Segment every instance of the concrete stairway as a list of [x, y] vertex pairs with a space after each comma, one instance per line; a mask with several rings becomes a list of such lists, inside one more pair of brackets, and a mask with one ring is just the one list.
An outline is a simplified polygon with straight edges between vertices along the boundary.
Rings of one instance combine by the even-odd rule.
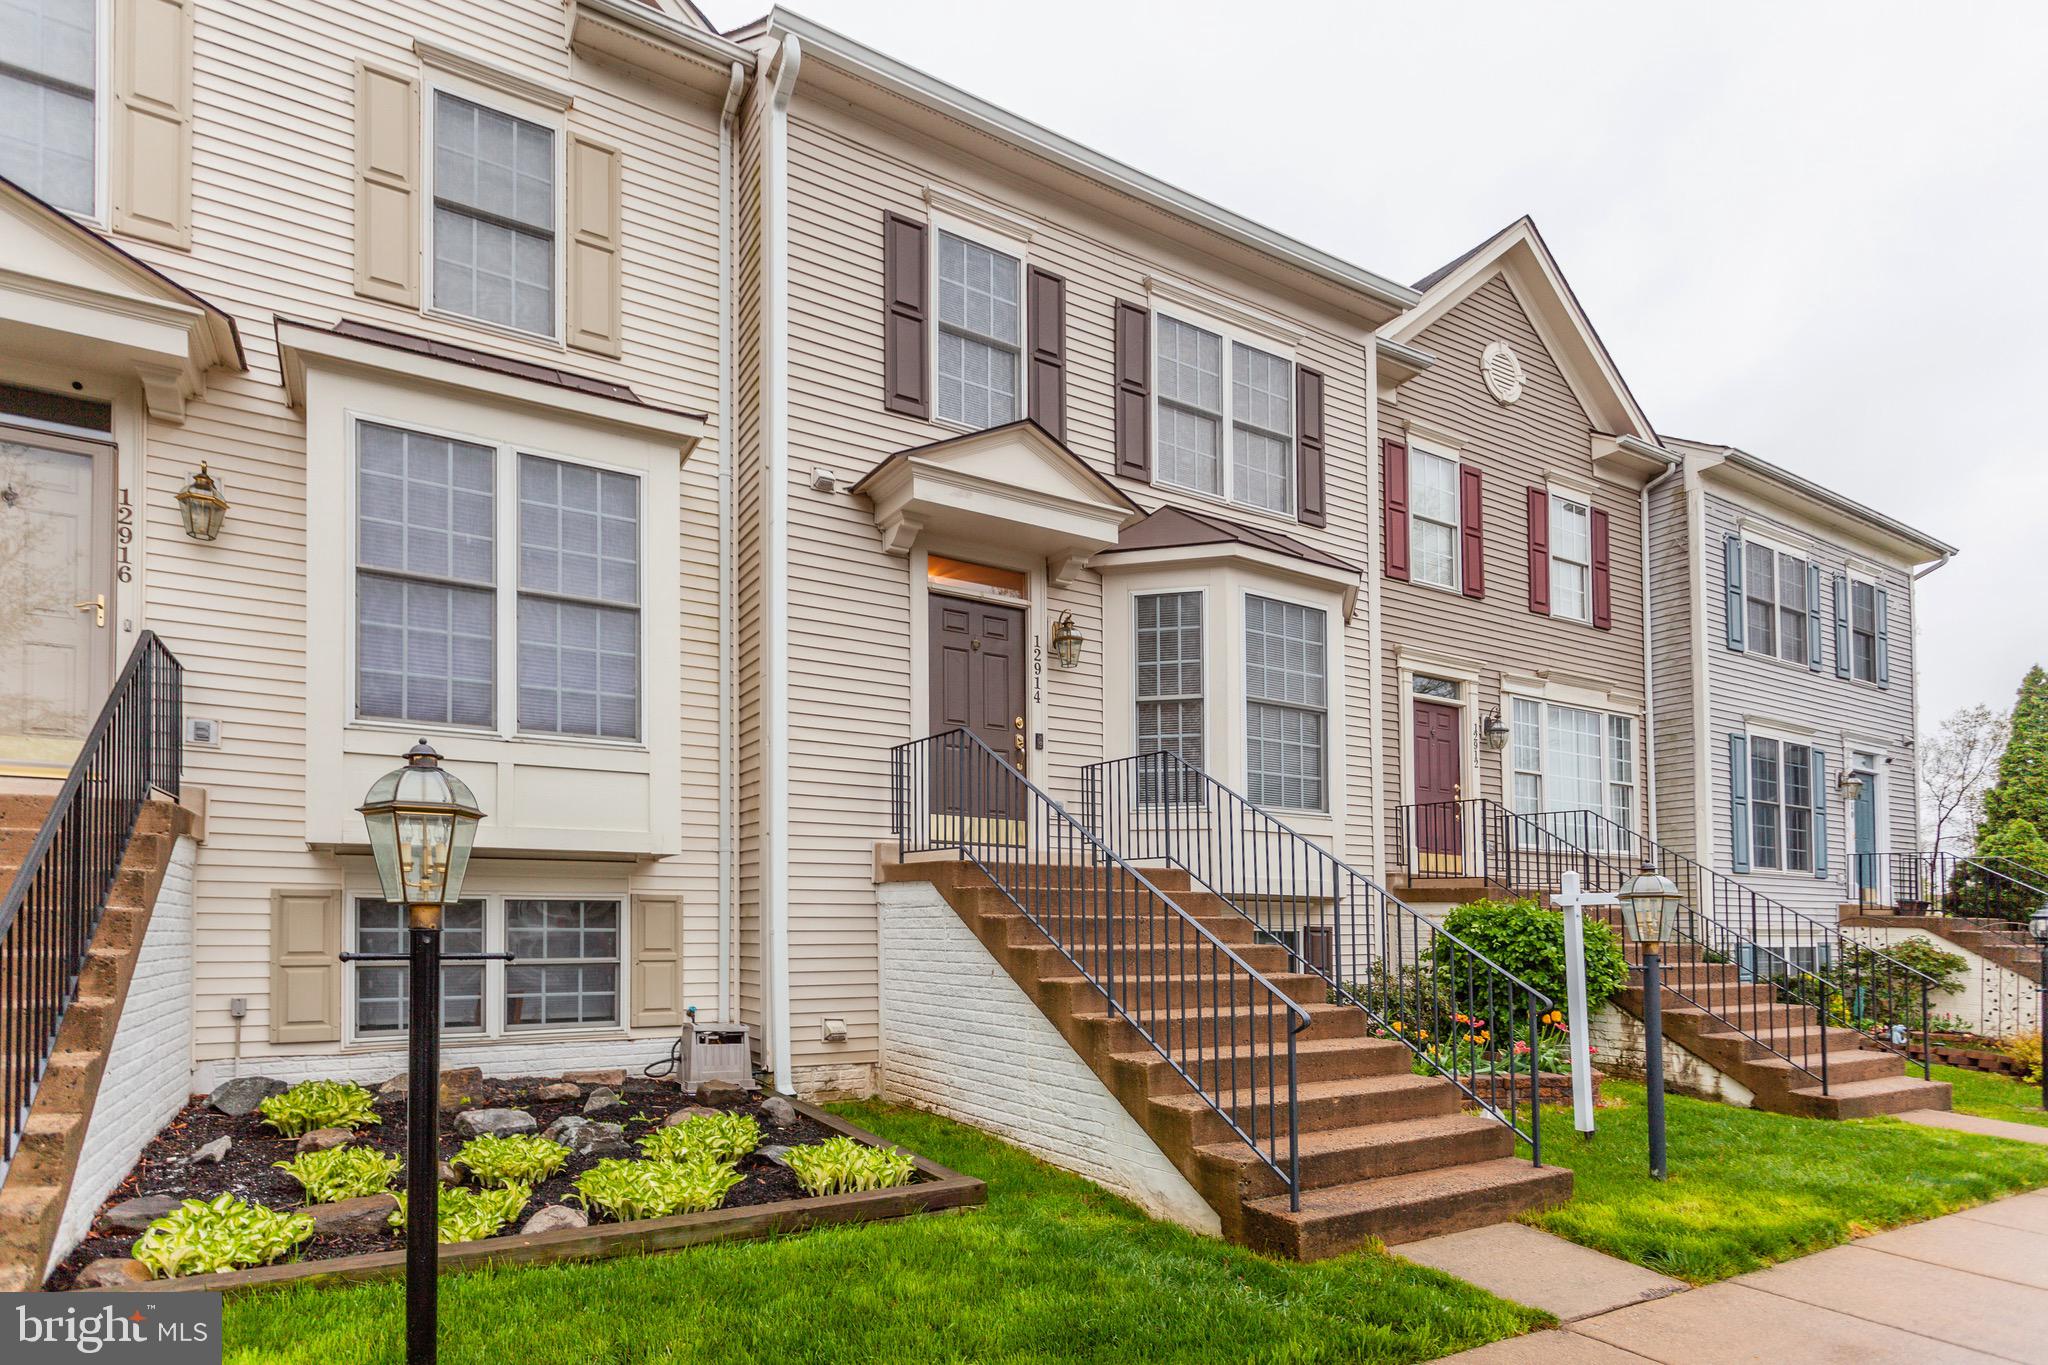
[[1843, 929], [1862, 928], [1915, 931], [1945, 940], [1962, 949], [1972, 952], [2038, 986], [2041, 980], [2041, 952], [2024, 925], [1995, 919], [1904, 913], [1845, 904], [1840, 911]]
[[[1394, 1243], [1490, 1224], [1569, 1197], [1571, 1173], [1515, 1159], [1510, 1130], [1465, 1108], [1463, 1095], [1445, 1079], [1413, 1075], [1408, 1047], [1396, 1040], [1367, 1037], [1367, 1016], [1353, 1005], [1327, 1003], [1327, 986], [1318, 976], [1292, 973], [1283, 947], [1255, 943], [1254, 926], [1219, 898], [1191, 890], [1185, 872], [1147, 871], [1150, 881], [1309, 1013], [1312, 1023], [1297, 1038], [1301, 1208], [1293, 1211], [1284, 1184], [1129, 1021], [1109, 1016], [1106, 997], [999, 888], [969, 863], [945, 860], [884, 867], [884, 880], [931, 883], [1219, 1216], [1226, 1237], [1261, 1250], [1306, 1260], [1347, 1252], [1373, 1239]], [[1113, 966], [1123, 999], [1170, 998], [1187, 1007], [1187, 1028], [1283, 1056], [1289, 1022], [1215, 977], [1189, 975], [1185, 948], [1159, 948], [1158, 920], [1173, 912], [1156, 908], [1114, 920]], [[1235, 1115], [1258, 1111], [1261, 1131], [1275, 1122], [1285, 1152], [1285, 1092], [1237, 1090], [1227, 1051], [1203, 1064], [1198, 1076]], [[1051, 911], [1054, 897], [1027, 867], [1005, 879], [1028, 904], [1041, 895]]]

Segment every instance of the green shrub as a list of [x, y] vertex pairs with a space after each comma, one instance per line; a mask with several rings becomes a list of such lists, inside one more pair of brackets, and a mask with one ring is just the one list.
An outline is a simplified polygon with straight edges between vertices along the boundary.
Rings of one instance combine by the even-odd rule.
[[[441, 1188], [439, 1196], [437, 1243], [448, 1244], [480, 1240], [494, 1235], [521, 1212], [531, 1196], [529, 1187], [515, 1183], [491, 1188], [455, 1186]], [[392, 1228], [402, 1230], [406, 1225], [406, 1195], [401, 1191], [397, 1196], [398, 1206], [388, 1220]]]
[[346, 1128], [352, 1130], [368, 1124], [378, 1124], [382, 1121], [374, 1112], [375, 1097], [370, 1091], [352, 1082], [313, 1080], [301, 1083], [280, 1094], [263, 1099], [258, 1106], [265, 1122], [282, 1134], [295, 1137], [320, 1128]]
[[[1444, 927], [1453, 936], [1549, 998], [1561, 1010], [1566, 1001], [1564, 924], [1563, 913], [1545, 908], [1530, 898], [1507, 901], [1479, 900], [1455, 908], [1446, 919]], [[1589, 1011], [1596, 1013], [1625, 987], [1628, 969], [1621, 945], [1610, 926], [1589, 918], [1584, 925], [1587, 1000]], [[1446, 975], [1468, 979], [1452, 983], [1453, 999], [1471, 999], [1476, 1010], [1487, 1008], [1490, 974], [1445, 939], [1437, 939], [1434, 957], [1440, 990]], [[1519, 1019], [1526, 1007], [1523, 1002], [1494, 999], [1495, 1005]]]
[[2007, 1055], [2025, 1067], [2025, 1082], [2038, 1086], [2043, 1081], [2044, 1056], [2043, 1031], [2037, 1030], [2030, 1034], [2018, 1034], [2006, 1041], [2003, 1048]]
[[915, 1171], [915, 1159], [907, 1152], [868, 1146], [843, 1135], [820, 1143], [791, 1149], [786, 1160], [807, 1194], [820, 1195], [884, 1188], [909, 1183]]
[[343, 1146], [325, 1150], [301, 1153], [291, 1160], [272, 1163], [302, 1184], [305, 1204], [317, 1204], [370, 1195], [387, 1189], [400, 1167], [399, 1159], [364, 1146]]
[[758, 1122], [750, 1115], [720, 1113], [694, 1116], [675, 1126], [658, 1128], [643, 1135], [638, 1143], [647, 1158], [659, 1161], [679, 1161], [698, 1155], [707, 1155], [717, 1161], [732, 1163], [756, 1149], [761, 1138]]
[[727, 1193], [745, 1178], [733, 1167], [700, 1152], [681, 1160], [638, 1160], [612, 1157], [601, 1161], [577, 1178], [575, 1195], [569, 1196], [586, 1207], [602, 1211], [621, 1223], [714, 1209], [722, 1204]]
[[481, 1135], [466, 1142], [454, 1158], [453, 1164], [466, 1170], [478, 1184], [488, 1186], [539, 1185], [558, 1171], [570, 1155], [567, 1148], [546, 1138], [531, 1134], [516, 1134], [507, 1136]]
[[147, 1267], [155, 1278], [170, 1278], [218, 1272], [275, 1262], [311, 1237], [314, 1221], [305, 1214], [279, 1212], [244, 1202], [225, 1192], [211, 1201], [186, 1200], [178, 1209], [152, 1222], [132, 1248], [130, 1255]]

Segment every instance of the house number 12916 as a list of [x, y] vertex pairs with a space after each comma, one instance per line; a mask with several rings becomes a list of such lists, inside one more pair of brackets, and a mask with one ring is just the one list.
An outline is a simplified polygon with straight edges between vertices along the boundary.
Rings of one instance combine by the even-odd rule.
[[133, 577], [131, 549], [134, 538], [133, 511], [128, 489], [122, 486], [118, 491], [116, 511], [116, 579], [122, 583], [131, 582]]

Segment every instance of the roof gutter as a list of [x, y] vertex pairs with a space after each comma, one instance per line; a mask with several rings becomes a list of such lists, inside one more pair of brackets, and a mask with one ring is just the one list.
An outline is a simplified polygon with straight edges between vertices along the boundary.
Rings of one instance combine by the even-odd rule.
[[1723, 457], [1726, 462], [1757, 476], [1779, 484], [1824, 505], [1882, 528], [1901, 539], [1920, 546], [1939, 556], [1943, 562], [1958, 553], [1957, 547], [1945, 543], [1814, 482], [1737, 448], [1723, 446]]
[[1073, 141], [795, 13], [778, 7], [769, 14], [769, 33], [799, 37], [814, 52], [883, 89], [937, 109], [966, 126], [1022, 148], [1058, 166], [1109, 185], [1135, 199], [1397, 310], [1409, 309], [1421, 299], [1417, 291], [1291, 238]]
[[720, 67], [738, 63], [750, 71], [755, 67], [757, 56], [751, 49], [714, 33], [704, 31], [669, 17], [649, 5], [630, 0], [576, 0], [581, 7], [690, 53]]

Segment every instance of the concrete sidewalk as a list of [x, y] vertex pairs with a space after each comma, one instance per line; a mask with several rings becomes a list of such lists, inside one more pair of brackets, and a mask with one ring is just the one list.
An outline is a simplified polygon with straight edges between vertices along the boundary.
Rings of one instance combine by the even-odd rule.
[[[1474, 1365], [1610, 1365], [1647, 1360], [1677, 1365], [1731, 1365], [1792, 1359], [1860, 1365], [1934, 1365], [2048, 1361], [2048, 1190], [2039, 1190], [1963, 1212], [1897, 1229], [1735, 1279], [1571, 1320], [1562, 1329], [1505, 1341], [1449, 1358]], [[1546, 1305], [1503, 1288], [1498, 1291], [1537, 1307]], [[1629, 1281], [1616, 1279], [1614, 1293], [1626, 1292]]]

